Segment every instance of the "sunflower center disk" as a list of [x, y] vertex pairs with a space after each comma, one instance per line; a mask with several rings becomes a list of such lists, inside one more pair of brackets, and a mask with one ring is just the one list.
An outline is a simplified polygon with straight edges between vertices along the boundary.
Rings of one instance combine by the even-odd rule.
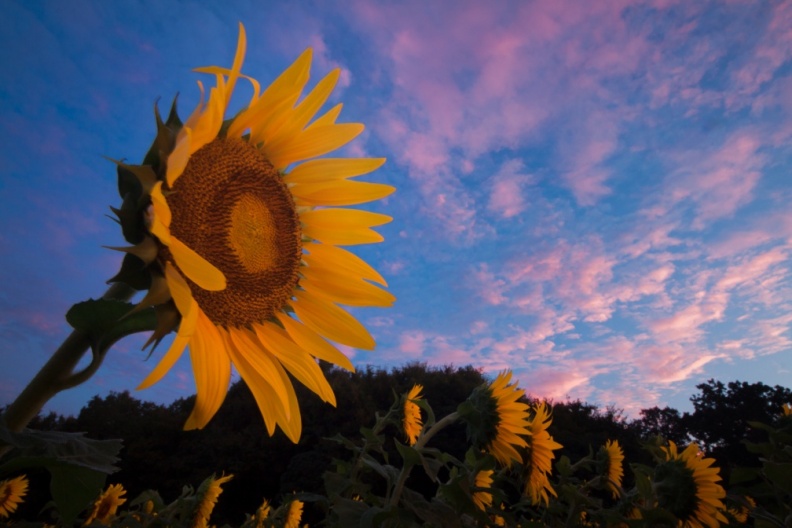
[[278, 172], [256, 148], [238, 138], [223, 138], [211, 142], [192, 155], [181, 177], [176, 181], [172, 193], [167, 198], [173, 217], [170, 229], [175, 236], [223, 272], [228, 283], [225, 290], [214, 292], [207, 291], [188, 281], [194, 298], [212, 322], [229, 327], [239, 327], [268, 320], [284, 307], [297, 285], [302, 252], [300, 223], [291, 194]]

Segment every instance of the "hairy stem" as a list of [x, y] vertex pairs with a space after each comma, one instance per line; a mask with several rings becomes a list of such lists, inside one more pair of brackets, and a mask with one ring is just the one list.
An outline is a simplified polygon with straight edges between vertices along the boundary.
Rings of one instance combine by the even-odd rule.
[[[436, 423], [428, 430], [420, 436], [413, 447], [417, 450], [423, 448], [434, 435], [447, 426], [455, 422], [459, 417], [459, 412], [453, 412], [446, 416]], [[407, 479], [413, 466], [403, 465], [389, 502], [391, 508], [395, 507], [398, 503], [403, 489]]]
[[[75, 380], [82, 382], [88, 378], [83, 374], [75, 377], [74, 370], [90, 347], [90, 343], [87, 333], [75, 329], [65, 340], [48, 361], [20, 394], [13, 403], [8, 406], [3, 416], [7, 426], [11, 431], [20, 432], [41, 410], [46, 403], [59, 392], [75, 385]], [[125, 284], [115, 283], [108, 288], [107, 292], [103, 295], [103, 299], [127, 301], [134, 295], [135, 290]], [[98, 358], [94, 358], [91, 365], [83, 373], [93, 374], [96, 368], [92, 368]]]

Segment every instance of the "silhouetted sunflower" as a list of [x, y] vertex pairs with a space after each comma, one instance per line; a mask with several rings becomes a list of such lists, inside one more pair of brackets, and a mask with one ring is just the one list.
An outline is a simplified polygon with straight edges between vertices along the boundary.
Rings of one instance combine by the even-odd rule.
[[9, 517], [23, 501], [28, 489], [29, 482], [25, 475], [20, 476], [0, 482], [0, 518]]
[[288, 511], [286, 515], [284, 526], [286, 528], [299, 528], [299, 524], [302, 516], [303, 508], [303, 502], [295, 499], [290, 503]]
[[403, 407], [403, 430], [410, 446], [415, 445], [422, 428], [422, 420], [420, 407], [413, 401], [422, 399], [421, 391], [424, 389], [421, 384], [415, 384], [405, 397]]
[[493, 470], [483, 470], [477, 472], [475, 476], [474, 483], [475, 487], [481, 489], [473, 493], [472, 498], [477, 507], [482, 511], [486, 511], [487, 507], [492, 506], [492, 493], [482, 490], [491, 488], [493, 481], [492, 476], [494, 472]]
[[[142, 166], [119, 165], [119, 187], [125, 203], [116, 211], [126, 238], [136, 246], [121, 249], [130, 253], [115, 280], [149, 291], [136, 310], [155, 305], [159, 325], [147, 344], [159, 342], [170, 330], [179, 329], [171, 346], [139, 388], [147, 388], [161, 379], [189, 345], [197, 392], [196, 404], [184, 428], [203, 428], [225, 400], [233, 364], [254, 395], [270, 435], [278, 425], [295, 443], [302, 433], [299, 407], [289, 373], [326, 401], [335, 405], [335, 397], [316, 360], [320, 359], [354, 371], [351, 361], [326, 340], [366, 350], [376, 345], [365, 327], [339, 306], [391, 306], [395, 297], [371, 282], [387, 285], [382, 277], [363, 260], [338, 246], [380, 242], [383, 238], [371, 228], [391, 221], [390, 216], [340, 206], [366, 203], [388, 195], [394, 190], [391, 186], [349, 180], [381, 167], [383, 158], [318, 158], [350, 142], [365, 129], [361, 123], [336, 123], [342, 104], [313, 119], [328, 98], [341, 73], [335, 68], [302, 97], [308, 79], [312, 53], [309, 48], [263, 92], [257, 81], [240, 73], [247, 44], [242, 25], [232, 68], [206, 67], [196, 71], [215, 75], [216, 83], [206, 101], [202, 101], [183, 125], [173, 109], [164, 124], [157, 113], [158, 135]], [[249, 105], [227, 121], [223, 121], [234, 89], [240, 79], [249, 80], [255, 91]]]
[[195, 509], [194, 517], [193, 528], [207, 528], [209, 519], [214, 508], [222, 491], [222, 485], [232, 479], [234, 475], [230, 475], [217, 478], [211, 477], [204, 481], [197, 492], [201, 497]]
[[601, 474], [607, 481], [605, 487], [612, 492], [614, 498], [618, 498], [622, 480], [624, 474], [623, 467], [624, 454], [622, 449], [617, 440], [608, 440], [600, 450], [600, 460], [602, 461]]
[[524, 477], [525, 481], [524, 493], [535, 505], [541, 501], [546, 505], [549, 503], [549, 495], [558, 496], [549, 481], [548, 476], [552, 470], [552, 461], [555, 457], [553, 451], [562, 448], [561, 444], [555, 442], [547, 431], [552, 421], [547, 404], [543, 402], [535, 407], [535, 413], [531, 421], [528, 451], [524, 461], [524, 465], [526, 473]]
[[126, 499], [122, 498], [126, 491], [121, 484], [115, 484], [109, 486], [95, 501], [90, 514], [83, 526], [89, 526], [95, 523], [107, 525], [116, 514], [118, 507], [125, 503]]
[[517, 400], [525, 394], [516, 384], [509, 384], [513, 372], [507, 370], [501, 373], [490, 383], [477, 387], [466, 401], [458, 407], [459, 417], [466, 422], [468, 436], [473, 444], [486, 450], [501, 464], [508, 467], [515, 461], [520, 461], [521, 457], [516, 448], [528, 446], [524, 437], [529, 435], [528, 405]]
[[660, 505], [673, 513], [680, 521], [681, 526], [695, 528], [717, 528], [722, 522], [727, 525], [728, 521], [722, 513], [726, 508], [721, 500], [726, 494], [722, 486], [718, 483], [721, 479], [718, 468], [712, 466], [716, 460], [701, 456], [697, 444], [691, 443], [679, 454], [675, 442], [669, 441], [668, 447], [662, 448], [666, 461], [658, 465], [655, 471], [655, 478]]

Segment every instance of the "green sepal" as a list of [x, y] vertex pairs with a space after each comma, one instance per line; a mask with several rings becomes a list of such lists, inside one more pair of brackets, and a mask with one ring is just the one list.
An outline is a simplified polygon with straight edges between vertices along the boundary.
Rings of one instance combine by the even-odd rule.
[[106, 282], [109, 283], [121, 282], [139, 291], [148, 290], [151, 286], [151, 276], [144, 261], [132, 254], [128, 253], [124, 256], [121, 267], [118, 273]]
[[113, 300], [104, 299], [96, 300], [92, 299], [73, 305], [66, 314], [66, 319], [73, 328], [84, 331], [88, 334], [94, 354], [100, 354], [107, 350], [112, 344], [124, 337], [135, 333], [154, 330], [156, 326], [156, 316], [153, 308], [144, 309], [125, 317], [134, 308], [134, 304]]
[[184, 126], [178, 115], [176, 106], [178, 93], [173, 100], [167, 120], [163, 123], [156, 102], [154, 107], [157, 130], [157, 135], [150, 148], [144, 158], [143, 164], [155, 167], [161, 167], [162, 161], [160, 158], [160, 153], [170, 153], [173, 149], [177, 133]]
[[146, 233], [141, 206], [139, 200], [140, 195], [132, 192], [125, 195], [120, 208], [110, 207], [111, 211], [118, 217], [118, 221], [121, 226], [124, 238], [130, 243], [135, 245], [141, 242]]

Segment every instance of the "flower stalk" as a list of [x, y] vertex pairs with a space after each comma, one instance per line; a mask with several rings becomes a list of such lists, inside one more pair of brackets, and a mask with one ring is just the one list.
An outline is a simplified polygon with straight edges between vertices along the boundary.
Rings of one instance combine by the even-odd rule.
[[[7, 408], [3, 416], [8, 429], [14, 432], [21, 432], [41, 410], [45, 404], [59, 392], [76, 386], [88, 380], [98, 369], [104, 357], [103, 353], [95, 354], [90, 364], [82, 370], [75, 372], [76, 367], [90, 347], [91, 343], [88, 332], [75, 329], [65, 340], [17, 398]], [[124, 283], [113, 283], [102, 298], [107, 300], [126, 301], [130, 300], [136, 291]], [[5, 454], [6, 448], [0, 448], [0, 455]]]

